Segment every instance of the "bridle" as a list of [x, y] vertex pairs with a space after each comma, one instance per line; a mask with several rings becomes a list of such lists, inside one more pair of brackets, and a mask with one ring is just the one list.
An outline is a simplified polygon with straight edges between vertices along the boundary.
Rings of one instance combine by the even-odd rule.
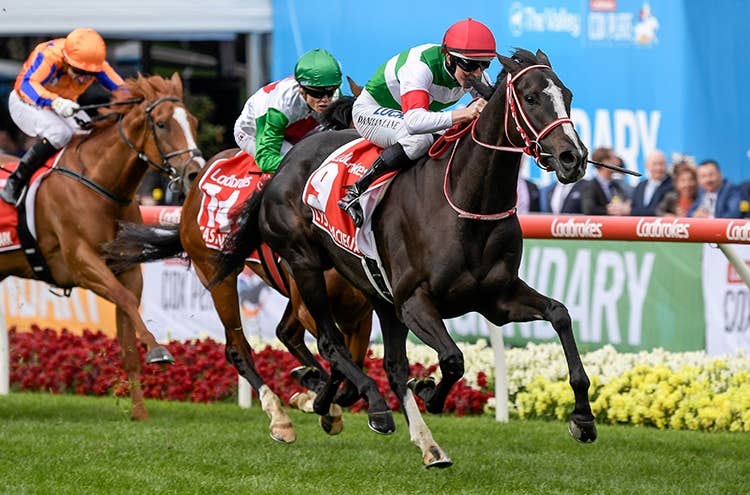
[[142, 149], [139, 150], [131, 140], [126, 135], [122, 126], [122, 116], [118, 120], [118, 130], [122, 139], [131, 149], [137, 153], [139, 159], [169, 178], [169, 183], [168, 187], [173, 191], [177, 190], [181, 187], [186, 169], [187, 168], [183, 167], [183, 173], [179, 174], [169, 161], [173, 157], [187, 153], [189, 157], [186, 162], [196, 158], [202, 157], [201, 151], [197, 148], [187, 148], [170, 152], [164, 152], [160, 143], [152, 115], [152, 111], [160, 104], [166, 102], [177, 102], [182, 103], [181, 98], [171, 96], [160, 98], [148, 105], [145, 110], [146, 118], [148, 126], [161, 159], [161, 163], [156, 162], [149, 157]]
[[[555, 128], [566, 123], [573, 125], [573, 121], [569, 117], [554, 119], [538, 132], [531, 122], [521, 104], [515, 86], [515, 82], [532, 69], [552, 69], [547, 65], [538, 64], [526, 67], [512, 76], [508, 75], [506, 83], [506, 102], [504, 128], [506, 139], [512, 144], [513, 142], [509, 134], [509, 116], [512, 116], [515, 129], [524, 141], [524, 146], [516, 146], [504, 147], [482, 142], [476, 136], [476, 119], [472, 124], [472, 138], [476, 143], [485, 148], [504, 151], [521, 152], [533, 157], [538, 166], [547, 171], [554, 170], [540, 161], [542, 157], [552, 155], [544, 153], [540, 141]], [[527, 132], [521, 124], [523, 122], [530, 132]], [[533, 134], [533, 140], [528, 134]]]
[[[117, 128], [120, 136], [127, 146], [136, 152], [139, 159], [162, 174], [166, 175], [169, 179], [168, 187], [173, 191], [180, 190], [187, 170], [184, 166], [182, 174], [178, 173], [177, 169], [170, 164], [169, 160], [174, 157], [183, 154], [189, 155], [185, 163], [193, 159], [202, 157], [201, 151], [196, 148], [189, 148], [168, 152], [164, 152], [158, 137], [152, 113], [159, 104], [166, 102], [183, 102], [180, 98], [172, 96], [158, 98], [144, 109], [148, 127], [160, 156], [160, 163], [150, 158], [143, 149], [139, 149], [132, 140], [128, 138], [122, 125], [124, 114], [119, 112], [108, 113], [94, 118], [89, 122], [75, 118], [79, 125], [83, 128], [98, 120], [117, 118]], [[75, 171], [62, 167], [56, 167], [54, 170], [77, 180], [104, 196], [118, 203], [125, 205], [131, 202], [130, 198], [116, 196], [95, 182]], [[144, 98], [135, 98], [108, 103], [89, 105], [80, 108], [83, 110], [116, 105], [139, 104], [143, 102]], [[80, 146], [85, 140], [78, 143], [78, 158], [80, 163]]]
[[[458, 213], [459, 218], [464, 218], [493, 221], [508, 218], [516, 213], [516, 206], [508, 210], [494, 214], [483, 214], [473, 213], [462, 209], [453, 203], [450, 192], [449, 180], [452, 163], [461, 138], [469, 132], [474, 142], [480, 146], [488, 149], [526, 154], [533, 157], [538, 166], [550, 172], [552, 168], [540, 162], [543, 157], [552, 155], [544, 152], [540, 141], [555, 128], [567, 123], [574, 124], [569, 117], [554, 119], [538, 132], [523, 109], [514, 84], [524, 75], [534, 69], [552, 69], [548, 65], [536, 64], [524, 68], [513, 75], [508, 74], [506, 84], [506, 95], [504, 129], [506, 139], [513, 144], [509, 134], [509, 116], [512, 116], [515, 129], [524, 141], [524, 146], [500, 146], [481, 141], [476, 134], [476, 126], [479, 118], [476, 118], [467, 126], [450, 129], [434, 143], [429, 152], [430, 158], [436, 158], [444, 152], [448, 143], [455, 142], [448, 161], [444, 178], [443, 189], [444, 195], [451, 208]], [[529, 132], [524, 129], [522, 122], [528, 128]]]

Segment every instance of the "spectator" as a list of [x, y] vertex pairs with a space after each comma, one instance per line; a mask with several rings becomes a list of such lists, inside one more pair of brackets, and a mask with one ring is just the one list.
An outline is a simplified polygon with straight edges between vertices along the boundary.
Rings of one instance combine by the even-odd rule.
[[740, 188], [723, 179], [718, 163], [714, 160], [709, 159], [700, 163], [697, 168], [698, 195], [688, 212], [688, 216], [699, 218], [743, 218], [747, 212], [747, 199]]
[[[624, 186], [621, 181], [612, 178], [614, 171], [600, 166], [596, 166], [596, 173], [594, 178], [586, 182], [581, 191], [582, 213], [589, 215], [630, 215], [631, 204]], [[616, 165], [623, 163], [610, 148], [597, 148], [592, 155], [592, 161]]]
[[674, 190], [672, 180], [667, 171], [667, 164], [665, 156], [663, 152], [659, 150], [655, 150], [646, 155], [645, 166], [648, 178], [641, 181], [636, 187], [632, 196], [631, 215], [638, 216], [654, 216], [657, 208], [667, 193]]
[[540, 192], [538, 187], [532, 182], [524, 178], [519, 175], [517, 186], [517, 213], [522, 214], [541, 211], [540, 208]]
[[656, 208], [655, 213], [658, 216], [673, 217], [686, 217], [690, 207], [693, 203], [697, 194], [697, 181], [695, 167], [688, 163], [683, 162], [675, 164], [672, 169], [672, 174], [674, 186], [673, 190], [667, 192]]
[[587, 182], [586, 180], [579, 180], [578, 182], [567, 184], [555, 182], [541, 191], [541, 195], [544, 205], [541, 211], [554, 214], [582, 214], [581, 196], [582, 190]]

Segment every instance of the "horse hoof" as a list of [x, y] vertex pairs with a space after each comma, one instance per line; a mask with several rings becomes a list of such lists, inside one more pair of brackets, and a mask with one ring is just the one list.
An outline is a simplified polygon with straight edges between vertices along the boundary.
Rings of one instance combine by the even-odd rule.
[[322, 429], [331, 436], [340, 434], [343, 430], [343, 419], [341, 415], [341, 408], [334, 403], [331, 407], [331, 413], [320, 417], [320, 424]]
[[425, 468], [429, 469], [432, 468], [444, 468], [452, 466], [452, 460], [443, 452], [436, 446], [431, 446], [423, 456], [423, 461]]
[[309, 366], [300, 366], [290, 370], [290, 375], [304, 387], [310, 389], [315, 389], [321, 380], [320, 371], [316, 368]]
[[388, 411], [368, 413], [368, 425], [374, 432], [386, 435], [392, 434], [396, 428], [392, 413], [389, 409]]
[[157, 346], [147, 352], [146, 357], [146, 364], [173, 364], [175, 360], [171, 353], [163, 346]]
[[301, 411], [307, 413], [313, 413], [313, 402], [316, 396], [315, 392], [307, 391], [305, 392], [296, 392], [290, 397], [288, 402], [290, 407], [295, 408]]
[[407, 387], [412, 390], [414, 394], [425, 402], [428, 402], [430, 398], [433, 394], [436, 388], [436, 380], [431, 376], [422, 379], [414, 378], [410, 379], [407, 383]]
[[568, 429], [571, 436], [580, 443], [593, 443], [597, 438], [597, 432], [594, 420], [588, 421], [576, 421], [572, 419], [569, 422]]
[[131, 413], [131, 420], [136, 421], [148, 421], [149, 417], [148, 413], [145, 406], [136, 406], [132, 408]]
[[286, 424], [272, 425], [271, 427], [270, 436], [274, 441], [285, 444], [293, 444], [296, 440], [296, 431], [291, 423], [284, 423]]

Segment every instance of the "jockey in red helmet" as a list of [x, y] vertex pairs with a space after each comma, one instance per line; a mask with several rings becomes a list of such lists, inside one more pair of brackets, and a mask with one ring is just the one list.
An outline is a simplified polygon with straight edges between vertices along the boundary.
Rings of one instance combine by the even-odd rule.
[[[71, 32], [67, 37], [46, 41], [37, 45], [25, 62], [15, 82], [14, 88], [9, 97], [9, 111], [14, 122], [25, 134], [43, 138], [28, 150], [21, 159], [16, 170], [8, 178], [4, 188], [0, 192], [0, 198], [8, 203], [15, 204], [27, 182], [36, 170], [59, 149], [69, 142], [78, 126], [72, 117], [79, 109], [76, 99], [96, 80], [111, 92], [123, 84], [123, 80], [105, 60], [106, 52], [105, 42], [94, 29], [78, 28]], [[88, 116], [82, 111], [75, 116], [83, 120], [88, 120]]]
[[480, 22], [469, 18], [451, 25], [445, 34], [441, 45], [429, 44], [417, 46], [398, 54], [380, 66], [354, 104], [353, 113], [355, 127], [364, 138], [385, 149], [365, 174], [349, 190], [338, 205], [352, 216], [356, 225], [360, 227], [363, 219], [358, 199], [362, 192], [379, 176], [388, 171], [404, 167], [424, 154], [433, 142], [433, 133], [476, 118], [487, 102], [480, 98], [467, 107], [443, 112], [468, 92], [477, 97], [469, 83], [470, 78], [481, 78], [486, 84], [492, 82], [485, 71], [496, 54], [495, 40], [490, 30]]

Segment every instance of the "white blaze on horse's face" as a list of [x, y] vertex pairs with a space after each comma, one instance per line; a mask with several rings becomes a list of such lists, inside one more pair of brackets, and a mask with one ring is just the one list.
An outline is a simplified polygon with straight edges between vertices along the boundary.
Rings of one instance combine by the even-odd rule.
[[[186, 110], [182, 107], [176, 106], [174, 107], [173, 116], [174, 120], [179, 124], [183, 131], [187, 145], [187, 149], [194, 150], [198, 149], [197, 145], [192, 135]], [[194, 156], [193, 160], [197, 162], [202, 169], [205, 164], [204, 158]]]
[[[550, 78], [547, 78], [548, 85], [543, 91], [552, 101], [554, 110], [558, 119], [569, 118], [566, 110], [565, 103], [562, 91]], [[580, 141], [572, 124], [568, 123], [564, 123], [561, 127], [565, 133], [575, 145], [576, 149], [580, 156], [583, 156], [584, 152], [579, 145]]]

